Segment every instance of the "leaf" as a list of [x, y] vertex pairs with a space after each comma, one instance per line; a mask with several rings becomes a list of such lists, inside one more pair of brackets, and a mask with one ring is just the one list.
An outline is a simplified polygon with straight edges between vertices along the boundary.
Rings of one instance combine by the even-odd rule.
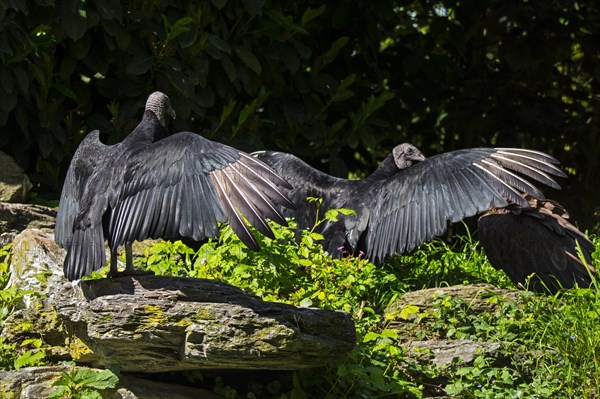
[[323, 55], [323, 62], [325, 65], [331, 63], [338, 55], [342, 48], [346, 46], [349, 40], [348, 36], [341, 37], [333, 42], [329, 49]]
[[65, 85], [56, 83], [52, 86], [54, 88], [66, 97], [76, 100], [76, 93], [69, 87]]
[[205, 48], [205, 50], [212, 58], [216, 60], [220, 60], [223, 53], [215, 46], [212, 43], [208, 43]]
[[321, 234], [316, 232], [312, 232], [310, 235], [310, 237], [314, 240], [325, 240], [325, 237]]
[[335, 134], [344, 127], [348, 121], [347, 119], [342, 119], [338, 121], [332, 126], [331, 125], [330, 131], [333, 136]]
[[377, 340], [380, 336], [379, 334], [374, 332], [370, 331], [363, 337], [363, 343], [371, 342], [372, 341]]
[[243, 108], [238, 116], [238, 120], [237, 123], [238, 128], [243, 125], [249, 116], [254, 113], [256, 107], [254, 101], [243, 107]]
[[346, 216], [351, 215], [356, 215], [356, 213], [354, 210], [345, 208], [340, 208], [336, 209], [331, 209], [326, 212], [325, 213], [324, 217], [329, 221], [337, 221], [338, 219], [339, 214], [346, 215]]
[[278, 11], [272, 10], [268, 12], [268, 16], [273, 20], [279, 25], [291, 31], [303, 34], [308, 34], [308, 32], [301, 26], [293, 22], [293, 17], [284, 15]]
[[234, 66], [231, 60], [228, 56], [224, 55], [221, 59], [221, 64], [230, 82], [234, 82], [237, 78], [237, 74]]
[[221, 51], [226, 53], [229, 54], [231, 53], [231, 48], [228, 43], [219, 37], [213, 34], [207, 32], [206, 36], [209, 42], [214, 46]]
[[150, 70], [154, 63], [154, 57], [142, 50], [135, 53], [129, 61], [126, 66], [126, 72], [130, 74], [138, 76], [144, 74]]
[[189, 17], [183, 17], [176, 21], [171, 27], [172, 30], [177, 30], [187, 26], [188, 25], [193, 21], [193, 18]]
[[67, 397], [69, 396], [67, 396], [70, 391], [66, 386], [55, 386], [48, 396], [49, 399], [59, 399]]
[[195, 29], [190, 29], [186, 32], [185, 32], [180, 36], [179, 37], [178, 41], [182, 48], [186, 48], [190, 47], [195, 44], [196, 40], [197, 39], [199, 34], [197, 29], [193, 28]]
[[162, 17], [164, 26], [167, 32], [167, 36], [165, 40], [167, 43], [175, 39], [182, 34], [190, 30], [190, 29], [187, 25], [194, 20], [190, 17], [185, 17], [180, 19], [175, 22], [176, 23], [171, 26], [166, 16], [163, 13]]
[[106, 369], [99, 372], [93, 372], [93, 376], [89, 377], [91, 381], [88, 381], [85, 385], [86, 387], [98, 389], [108, 389], [116, 387], [118, 382], [118, 378], [110, 369]]
[[236, 101], [230, 98], [228, 102], [224, 108], [223, 109], [220, 118], [220, 123], [222, 124], [229, 116], [233, 110], [236, 104]]
[[193, 94], [193, 87], [188, 81], [185, 76], [181, 71], [171, 68], [166, 68], [166, 74], [169, 80], [178, 91], [182, 93], [186, 97], [191, 97]]
[[340, 102], [348, 99], [353, 97], [355, 93], [349, 90], [338, 90], [333, 96], [331, 100], [333, 102]]
[[259, 61], [249, 48], [242, 46], [235, 46], [234, 48], [236, 52], [242, 61], [251, 69], [257, 74], [261, 74], [262, 68]]
[[63, 1], [61, 4], [60, 14], [61, 18], [61, 25], [66, 33], [72, 40], [77, 41], [83, 37], [87, 28], [87, 12], [82, 8], [83, 2], [79, 1]]
[[356, 74], [352, 73], [345, 78], [340, 83], [338, 87], [338, 90], [342, 90], [346, 89], [353, 84], [356, 80]]
[[325, 4], [322, 5], [322, 6], [316, 9], [310, 8], [310, 7], [305, 10], [301, 19], [301, 25], [303, 26], [314, 19], [315, 18], [319, 16], [324, 12], [326, 8]]
[[131, 37], [130, 33], [126, 29], [119, 25], [117, 27], [115, 39], [118, 47], [122, 50], [126, 50], [129, 48], [131, 41]]
[[39, 362], [45, 358], [45, 352], [41, 351], [37, 351], [30, 350], [21, 355], [15, 360], [14, 365], [15, 369], [19, 369], [26, 366], [31, 366], [39, 364]]
[[101, 399], [103, 398], [100, 392], [96, 391], [97, 390], [85, 389], [81, 394], [81, 399]]
[[381, 336], [387, 338], [391, 338], [389, 339], [396, 340], [398, 337], [398, 332], [395, 330], [386, 329], [382, 331]]

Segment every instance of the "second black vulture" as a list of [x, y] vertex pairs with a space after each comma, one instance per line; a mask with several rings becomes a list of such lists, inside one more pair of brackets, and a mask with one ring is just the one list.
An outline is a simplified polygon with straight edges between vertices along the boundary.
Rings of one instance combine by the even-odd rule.
[[291, 186], [264, 163], [241, 151], [190, 132], [180, 132], [167, 137], [166, 116], [176, 116], [165, 93], [155, 92], [148, 97], [142, 121], [121, 143], [106, 145], [100, 142], [97, 129], [88, 134], [78, 148], [68, 169], [60, 200], [55, 231], [55, 241], [67, 250], [64, 266], [65, 276], [70, 280], [78, 279], [103, 266], [106, 261], [104, 242], [108, 238], [111, 255], [111, 276], [117, 273], [116, 249], [123, 244], [126, 248], [126, 272], [132, 272], [131, 243], [149, 238], [174, 239], [187, 236], [197, 241], [219, 235], [218, 222], [229, 222], [233, 230], [249, 248], [258, 249], [258, 243], [246, 224], [244, 218], [261, 233], [273, 237], [273, 233], [266, 222], [267, 218], [281, 224], [287, 224], [278, 209], [293, 206], [285, 193]]
[[[455, 221], [486, 211], [479, 219], [479, 233], [484, 250], [493, 266], [506, 272], [513, 282], [524, 287], [529, 275], [535, 274], [527, 288], [539, 291], [549, 290], [553, 293], [558, 287], [571, 288], [576, 282], [581, 288], [591, 285], [590, 272], [595, 270], [590, 264], [594, 245], [568, 221], [568, 213], [555, 201], [543, 199], [539, 190], [511, 171], [515, 171], [555, 188], [560, 188], [549, 175], [565, 176], [556, 166], [557, 160], [543, 153], [531, 150], [482, 148], [456, 151], [426, 159], [415, 146], [406, 143], [397, 146], [384, 160], [373, 174], [362, 180], [349, 180], [332, 177], [316, 170], [291, 154], [267, 151], [255, 154], [288, 179], [294, 186], [291, 196], [296, 205], [296, 210], [287, 211], [285, 215], [296, 217], [300, 228], [310, 228], [315, 223], [317, 208], [304, 200], [307, 196], [323, 198], [322, 211], [343, 207], [356, 210], [357, 216], [341, 216], [341, 221], [325, 223], [320, 231], [325, 237], [324, 248], [335, 256], [339, 256], [345, 251], [355, 253], [362, 250], [374, 263], [381, 263], [395, 253], [407, 251], [444, 232], [448, 221]], [[579, 243], [588, 266], [579, 260], [576, 248]]]
[[356, 216], [341, 216], [337, 222], [322, 223], [319, 232], [325, 236], [324, 247], [331, 255], [339, 257], [345, 250], [351, 253], [363, 251], [370, 260], [379, 265], [393, 255], [409, 251], [446, 231], [448, 222], [456, 222], [492, 208], [504, 208], [511, 202], [521, 206], [529, 205], [521, 194], [525, 193], [535, 198], [542, 198], [542, 193], [525, 178], [532, 179], [555, 188], [561, 188], [551, 176], [566, 176], [557, 166], [558, 161], [546, 154], [538, 151], [512, 148], [476, 148], [453, 151], [426, 158], [412, 144], [400, 144], [388, 155], [374, 173], [361, 180], [349, 180], [331, 176], [317, 170], [291, 154], [269, 151], [256, 153], [257, 157], [272, 167], [294, 187], [289, 194], [297, 209], [284, 211], [284, 215], [295, 217], [300, 228], [311, 228], [315, 221], [316, 207], [306, 202], [307, 197], [322, 198], [321, 212], [337, 208], [348, 208], [356, 211]]

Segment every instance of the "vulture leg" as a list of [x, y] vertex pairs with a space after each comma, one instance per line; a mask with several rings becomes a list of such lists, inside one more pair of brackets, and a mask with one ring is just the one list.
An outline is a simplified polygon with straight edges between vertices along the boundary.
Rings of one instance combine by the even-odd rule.
[[123, 274], [130, 275], [134, 273], [133, 265], [133, 261], [132, 246], [129, 242], [125, 244], [126, 258], [126, 266]]
[[118, 271], [118, 265], [117, 261], [118, 257], [117, 250], [115, 249], [111, 249], [110, 262], [110, 269], [108, 275], [112, 277], [114, 277], [118, 276], [119, 272]]
[[125, 254], [126, 262], [125, 269], [119, 273], [118, 269], [118, 265], [117, 260], [118, 257], [116, 249], [114, 250], [111, 249], [111, 259], [110, 270], [108, 274], [111, 277], [118, 277], [140, 275], [151, 275], [155, 274], [151, 271], [138, 270], [134, 269], [133, 265], [133, 261], [132, 244], [128, 243], [130, 244], [125, 244]]

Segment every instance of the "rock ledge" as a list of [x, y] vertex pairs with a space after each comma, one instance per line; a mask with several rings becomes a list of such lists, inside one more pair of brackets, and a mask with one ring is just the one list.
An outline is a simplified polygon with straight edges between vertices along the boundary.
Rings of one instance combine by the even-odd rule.
[[199, 369], [268, 369], [291, 370], [318, 366], [329, 362], [352, 349], [356, 341], [354, 324], [349, 314], [343, 312], [297, 307], [278, 303], [266, 302], [233, 286], [213, 280], [151, 276], [138, 276], [82, 281], [77, 284], [65, 283], [58, 294], [54, 295], [55, 307], [66, 327], [87, 348], [76, 361], [98, 367], [117, 367], [122, 371], [147, 373]]

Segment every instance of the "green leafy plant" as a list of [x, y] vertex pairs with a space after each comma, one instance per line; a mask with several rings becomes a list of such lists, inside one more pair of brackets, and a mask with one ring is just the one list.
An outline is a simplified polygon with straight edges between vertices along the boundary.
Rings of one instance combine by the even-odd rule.
[[[250, 397], [343, 398], [390, 396], [421, 398], [426, 394], [476, 398], [525, 397], [587, 397], [597, 389], [600, 375], [594, 355], [600, 348], [595, 326], [600, 293], [597, 288], [568, 290], [554, 296], [545, 296], [527, 292], [518, 292], [518, 301], [509, 301], [497, 294], [486, 294], [485, 300], [493, 310], [475, 312], [469, 303], [456, 297], [440, 296], [433, 301], [431, 311], [425, 312], [413, 305], [401, 309], [401, 317], [410, 321], [404, 331], [391, 328], [384, 309], [404, 292], [444, 285], [483, 282], [506, 287], [514, 287], [507, 277], [488, 263], [476, 241], [469, 235], [458, 237], [452, 245], [439, 240], [427, 244], [422, 248], [377, 267], [360, 255], [333, 259], [323, 252], [319, 244], [323, 237], [315, 231], [326, 220], [333, 220], [348, 211], [340, 210], [316, 217], [314, 228], [298, 232], [292, 220], [288, 228], [272, 224], [275, 240], [258, 235], [262, 248], [258, 253], [247, 250], [225, 224], [219, 240], [209, 240], [195, 252], [182, 243], [161, 242], [148, 249], [145, 266], [155, 272], [170, 275], [219, 279], [259, 295], [266, 300], [348, 311], [354, 317], [358, 339], [357, 347], [345, 359], [324, 368], [294, 372], [291, 385], [270, 392], [265, 385], [255, 384], [248, 390]], [[455, 363], [444, 367], [409, 362], [404, 344], [408, 340], [434, 338], [500, 342], [500, 361], [481, 352], [468, 364]], [[244, 390], [220, 380], [217, 390], [231, 398], [244, 397]]]
[[102, 391], [109, 389], [115, 388], [118, 382], [118, 377], [111, 371], [107, 369], [99, 371], [84, 368], [80, 368], [67, 372], [62, 372], [60, 378], [53, 383], [53, 387], [55, 387], [48, 397], [51, 399], [103, 399]]
[[[0, 369], [17, 369], [29, 366], [35, 366], [45, 364], [46, 353], [42, 348], [43, 341], [39, 338], [34, 338], [25, 340], [18, 345], [15, 343], [11, 343], [4, 337], [0, 337]], [[13, 286], [7, 287], [10, 276], [9, 265], [11, 244], [0, 248], [0, 326], [4, 326], [4, 322], [9, 315], [13, 313], [19, 303], [24, 296], [34, 294], [33, 292], [18, 289]], [[23, 330], [27, 330], [32, 326], [27, 323], [23, 323], [14, 327]]]

